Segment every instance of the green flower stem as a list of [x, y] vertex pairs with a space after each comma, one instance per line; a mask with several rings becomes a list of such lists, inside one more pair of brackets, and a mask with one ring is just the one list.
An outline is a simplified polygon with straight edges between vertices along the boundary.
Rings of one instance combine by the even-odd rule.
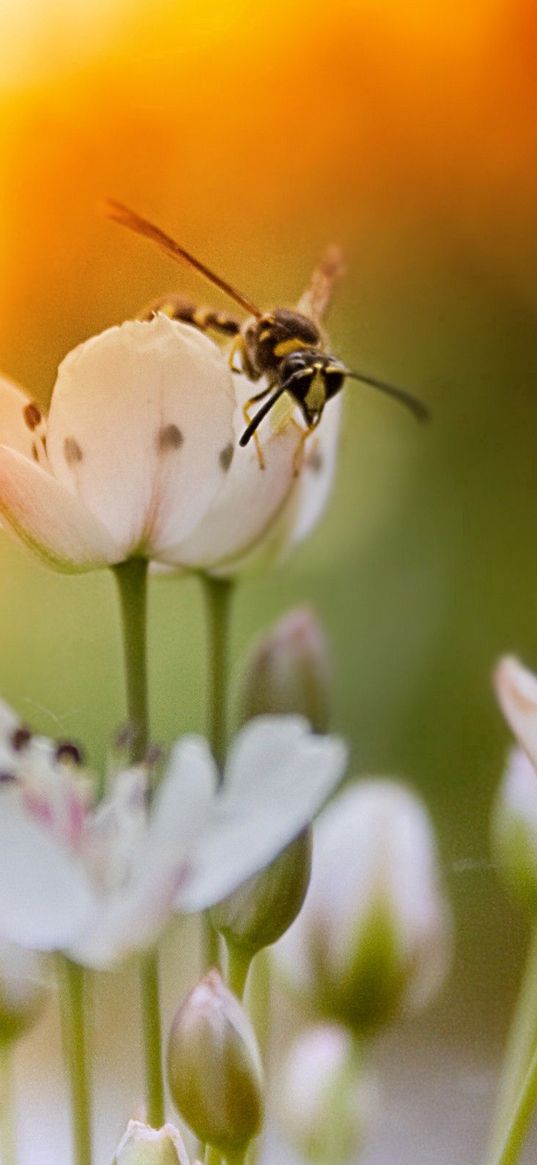
[[62, 978], [60, 995], [61, 999], [64, 1054], [69, 1077], [72, 1122], [73, 1156], [75, 1165], [91, 1165], [92, 1159], [91, 1136], [91, 1119], [87, 1037], [87, 974], [82, 967], [72, 962], [64, 956], [60, 956]]
[[[201, 575], [205, 601], [207, 632], [208, 666], [207, 733], [212, 752], [217, 764], [221, 782], [223, 778], [227, 736], [227, 685], [229, 632], [231, 601], [234, 586], [231, 581]], [[205, 970], [220, 965], [219, 938], [207, 913], [203, 920], [203, 965]]]
[[231, 599], [233, 592], [233, 581], [202, 575], [206, 604], [209, 682], [208, 693], [208, 737], [222, 780], [226, 748], [227, 726], [227, 687], [229, 631]]
[[493, 1153], [498, 1151], [503, 1142], [506, 1128], [518, 1096], [533, 1052], [537, 1045], [537, 922], [533, 928], [521, 987], [507, 1042], [493, 1124], [492, 1143], [491, 1148]]
[[266, 948], [259, 952], [252, 970], [252, 981], [249, 994], [252, 1020], [261, 1052], [265, 1061], [268, 1057], [271, 1019], [271, 966], [269, 950]]
[[147, 1122], [153, 1128], [160, 1129], [165, 1122], [165, 1110], [164, 1087], [162, 1068], [162, 1056], [160, 1014], [160, 995], [158, 957], [154, 951], [142, 958], [141, 977], [143, 1012], [143, 1022], [146, 1088]]
[[237, 997], [238, 999], [242, 1000], [244, 995], [247, 980], [252, 960], [254, 956], [250, 953], [242, 949], [231, 942], [226, 941], [227, 957], [227, 982], [230, 989]]
[[16, 1135], [15, 1126], [14, 1097], [12, 1070], [12, 1057], [13, 1047], [10, 1041], [2, 1041], [0, 1045], [0, 1159], [4, 1165], [17, 1165]]
[[[147, 561], [140, 559], [132, 559], [114, 568], [118, 587], [122, 617], [128, 718], [134, 729], [130, 760], [133, 764], [142, 760], [147, 750], [149, 730], [147, 667]], [[160, 1128], [165, 1121], [164, 1086], [162, 1067], [159, 983], [157, 954], [153, 952], [143, 957], [140, 971], [147, 1119], [153, 1127]]]
[[504, 1136], [502, 1145], [498, 1152], [490, 1157], [490, 1165], [517, 1165], [529, 1131], [537, 1100], [537, 1047], [533, 1054]]
[[134, 729], [130, 760], [136, 762], [142, 759], [146, 752], [148, 740], [147, 651], [146, 631], [147, 615], [147, 562], [142, 559], [132, 559], [114, 568], [119, 593], [122, 621], [128, 718]]

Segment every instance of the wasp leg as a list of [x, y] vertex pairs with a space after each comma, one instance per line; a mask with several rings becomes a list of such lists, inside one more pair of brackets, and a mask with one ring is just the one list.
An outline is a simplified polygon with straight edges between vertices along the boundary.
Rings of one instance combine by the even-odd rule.
[[241, 325], [235, 318], [223, 312], [219, 312], [209, 308], [197, 306], [177, 295], [162, 296], [151, 302], [140, 314], [138, 318], [142, 320], [149, 320], [158, 312], [165, 314], [171, 319], [190, 324], [203, 332], [211, 330], [223, 336], [234, 337], [239, 333]]
[[306, 442], [311, 436], [320, 423], [321, 418], [320, 415], [317, 419], [309, 423], [307, 428], [303, 429], [293, 457], [293, 476], [296, 477], [298, 476], [302, 467], [304, 459], [304, 453]]
[[[252, 419], [249, 412], [250, 407], [267, 397], [274, 387], [273, 384], [256, 394], [245, 402], [242, 408], [243, 416], [247, 426], [250, 425]], [[257, 431], [252, 434], [254, 442], [259, 465], [260, 469], [265, 469], [265, 461]]]
[[[235, 373], [242, 373], [252, 380], [259, 380], [260, 374], [253, 366], [249, 357], [247, 347], [242, 332], [239, 332], [234, 338], [229, 350], [228, 358], [231, 371]], [[240, 355], [240, 367], [235, 366], [235, 356]]]

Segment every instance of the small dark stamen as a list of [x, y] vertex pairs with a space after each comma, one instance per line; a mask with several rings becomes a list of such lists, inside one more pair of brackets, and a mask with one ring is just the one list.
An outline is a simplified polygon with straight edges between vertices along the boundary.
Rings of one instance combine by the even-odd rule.
[[219, 462], [224, 472], [228, 471], [233, 460], [234, 452], [234, 447], [232, 443], [228, 443], [221, 451], [219, 455]]
[[25, 726], [22, 725], [14, 730], [11, 736], [10, 741], [12, 748], [17, 752], [23, 751], [31, 741], [32, 737], [32, 732]]
[[75, 743], [68, 741], [61, 741], [57, 743], [55, 757], [58, 762], [65, 763], [70, 763], [79, 766], [83, 763], [83, 755], [81, 749]]
[[24, 420], [26, 424], [31, 431], [35, 430], [41, 422], [42, 416], [40, 409], [35, 402], [32, 402], [24, 408], [23, 413]]
[[179, 449], [183, 445], [184, 439], [183, 434], [176, 424], [171, 423], [161, 427], [157, 435], [157, 447], [160, 452], [166, 452]]
[[0, 784], [8, 784], [13, 783], [17, 780], [15, 774], [5, 771], [0, 771]]
[[81, 462], [83, 459], [83, 454], [79, 444], [74, 437], [69, 436], [64, 439], [64, 451], [65, 459], [68, 464], [73, 464]]

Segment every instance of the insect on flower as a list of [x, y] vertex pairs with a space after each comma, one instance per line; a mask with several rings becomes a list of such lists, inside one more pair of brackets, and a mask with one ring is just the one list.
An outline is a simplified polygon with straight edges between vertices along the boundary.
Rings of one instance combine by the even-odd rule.
[[[234, 339], [230, 355], [232, 370], [236, 354], [240, 356], [241, 370], [253, 382], [266, 378], [265, 386], [245, 402], [243, 410], [246, 427], [238, 443], [244, 447], [254, 438], [260, 467], [264, 468], [264, 459], [257, 431], [260, 424], [286, 392], [299, 409], [306, 426], [295, 458], [295, 472], [300, 467], [304, 442], [320, 423], [326, 403], [341, 390], [347, 378], [355, 379], [388, 394], [410, 409], [419, 421], [427, 419], [428, 411], [423, 403], [405, 390], [362, 372], [349, 369], [327, 350], [322, 325], [342, 264], [338, 248], [328, 248], [314, 274], [303, 300], [308, 312], [279, 308], [264, 312], [247, 297], [201, 262], [155, 225], [120, 203], [109, 199], [105, 205], [106, 214], [115, 221], [152, 240], [174, 259], [186, 261], [248, 313], [249, 317], [243, 324], [232, 316], [187, 302], [178, 296], [164, 296], [154, 301], [143, 315], [148, 319], [157, 311], [164, 311], [173, 318], [193, 325], [203, 331], [210, 330]], [[249, 410], [256, 404], [261, 406], [252, 418]]]

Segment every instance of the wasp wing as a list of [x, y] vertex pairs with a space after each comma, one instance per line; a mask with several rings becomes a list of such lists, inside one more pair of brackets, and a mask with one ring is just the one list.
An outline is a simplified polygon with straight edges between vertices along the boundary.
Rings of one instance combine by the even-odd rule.
[[309, 318], [318, 326], [322, 325], [332, 299], [335, 288], [345, 271], [343, 256], [339, 246], [331, 245], [325, 251], [313, 273], [309, 284], [301, 297], [297, 306], [297, 310]]

